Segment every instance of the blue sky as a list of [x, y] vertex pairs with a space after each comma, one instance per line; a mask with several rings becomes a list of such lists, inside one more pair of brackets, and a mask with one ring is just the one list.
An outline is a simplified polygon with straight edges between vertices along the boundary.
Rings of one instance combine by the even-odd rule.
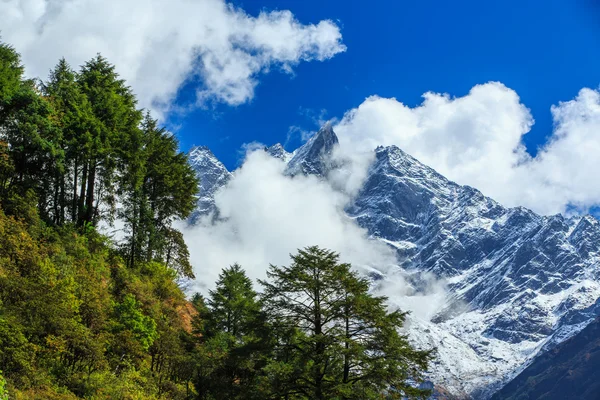
[[[474, 85], [491, 81], [500, 81], [517, 92], [523, 104], [530, 108], [536, 123], [524, 139], [528, 149], [533, 154], [552, 131], [551, 105], [572, 99], [582, 87], [596, 88], [600, 82], [600, 12], [593, 2], [549, 0], [541, 1], [478, 1], [464, 0], [445, 2], [429, 0], [405, 1], [261, 0], [233, 2], [251, 15], [257, 15], [261, 10], [288, 9], [303, 23], [315, 23], [323, 19], [332, 19], [340, 26], [347, 51], [324, 62], [303, 63], [294, 68], [294, 75], [277, 72], [262, 75], [252, 101], [235, 107], [222, 104], [194, 111], [183, 116], [171, 115], [169, 123], [180, 126], [178, 133], [184, 150], [195, 144], [208, 145], [230, 170], [238, 165], [240, 158], [239, 148], [244, 142], [257, 141], [268, 144], [285, 141], [289, 126], [299, 126], [308, 130], [316, 129], [313, 119], [326, 110], [325, 118], [341, 118], [344, 112], [359, 105], [366, 97], [375, 94], [384, 97], [393, 97], [410, 106], [420, 104], [423, 92], [430, 91], [448, 93], [453, 96], [464, 96]], [[189, 102], [189, 91], [184, 88], [179, 93], [178, 102]], [[294, 149], [300, 142], [297, 138], [288, 143], [288, 149]]]
[[[208, 145], [230, 170], [239, 166], [243, 158], [242, 144], [256, 142], [270, 145], [282, 141], [290, 151], [302, 144], [299, 132], [316, 131], [319, 121], [334, 119], [341, 146], [369, 153], [378, 145], [396, 145], [457, 183], [470, 185], [508, 206], [523, 205], [543, 214], [581, 212], [600, 208], [600, 156], [600, 4], [597, 0], [483, 1], [461, 0], [454, 1], [254, 0], [78, 0], [76, 8], [70, 0], [0, 0], [0, 22], [3, 38], [21, 53], [27, 76], [43, 78], [62, 56], [75, 68], [100, 52], [112, 63], [138, 96], [140, 107], [148, 108], [178, 135], [184, 152], [194, 145]], [[291, 126], [296, 134], [287, 141]]]

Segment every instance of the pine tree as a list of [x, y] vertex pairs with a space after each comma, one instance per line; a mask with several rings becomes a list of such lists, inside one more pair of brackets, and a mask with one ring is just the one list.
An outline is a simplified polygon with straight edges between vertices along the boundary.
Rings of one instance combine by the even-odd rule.
[[78, 218], [78, 196], [81, 185], [86, 184], [80, 179], [82, 166], [85, 162], [85, 156], [88, 152], [91, 142], [90, 130], [93, 123], [93, 116], [90, 104], [77, 83], [77, 75], [63, 58], [50, 73], [49, 79], [43, 86], [43, 93], [52, 104], [57, 125], [61, 131], [60, 142], [55, 145], [60, 147], [64, 155], [64, 162], [58, 170], [54, 181], [53, 216], [53, 222], [59, 226], [68, 221], [76, 222]]
[[252, 399], [257, 395], [255, 387], [262, 364], [262, 356], [266, 350], [264, 319], [259, 300], [250, 280], [240, 266], [236, 264], [223, 270], [218, 279], [215, 290], [210, 292], [210, 296], [207, 302], [207, 314], [198, 318], [204, 318], [202, 333], [204, 346], [207, 351], [201, 361], [201, 365], [211, 365], [211, 374], [204, 377], [204, 385], [215, 399]]
[[193, 211], [198, 185], [196, 175], [188, 162], [187, 155], [179, 151], [177, 139], [163, 128], [158, 126], [158, 122], [146, 113], [138, 136], [131, 135], [131, 151], [125, 167], [127, 179], [120, 192], [123, 205], [120, 216], [125, 220], [129, 234], [126, 252], [129, 266], [133, 266], [136, 262], [157, 260], [166, 264], [183, 276], [191, 278], [193, 273], [189, 260], [189, 252], [180, 232], [172, 228], [173, 220], [186, 218]]
[[22, 82], [22, 77], [24, 69], [21, 63], [20, 55], [15, 51], [13, 47], [0, 41], [0, 125], [2, 125], [5, 121], [10, 108], [10, 103], [11, 99], [21, 86]]
[[349, 264], [339, 263], [339, 254], [316, 247], [309, 247], [292, 256], [292, 264], [288, 267], [271, 266], [267, 274], [269, 279], [260, 283], [265, 287], [264, 300], [267, 312], [273, 319], [273, 326], [281, 330], [277, 353], [285, 355], [286, 360], [274, 359], [267, 368], [277, 392], [272, 394], [275, 398], [306, 399], [367, 399], [417, 397], [423, 397], [428, 394], [411, 386], [408, 381], [417, 382], [422, 379], [422, 372], [426, 369], [430, 352], [414, 350], [398, 331], [404, 321], [405, 313], [387, 311], [384, 297], [376, 297], [370, 294], [367, 281], [358, 277]]
[[28, 198], [37, 200], [39, 210], [43, 220], [50, 221], [50, 206], [52, 199], [52, 183], [63, 162], [64, 154], [56, 144], [60, 139], [60, 131], [57, 127], [51, 104], [40, 95], [39, 88], [33, 80], [23, 79], [19, 55], [11, 47], [0, 43], [0, 83], [7, 86], [0, 88], [0, 139], [10, 158], [9, 167], [5, 164], [2, 173], [3, 184], [1, 190], [3, 196], [0, 201], [7, 212], [14, 212], [16, 203], [21, 203], [20, 199]]
[[127, 174], [118, 174], [118, 170], [125, 172], [125, 164], [134, 163], [141, 145], [139, 138], [139, 126], [142, 116], [141, 112], [136, 109], [137, 101], [132, 91], [118, 75], [114, 66], [99, 55], [83, 65], [78, 77], [78, 83], [81, 91], [87, 98], [91, 106], [94, 121], [90, 126], [90, 142], [83, 155], [82, 176], [78, 207], [79, 225], [90, 224], [94, 225], [98, 222], [102, 208], [106, 213], [105, 218], [110, 221], [114, 218], [117, 190], [117, 186], [124, 190], [130, 190], [138, 177]]

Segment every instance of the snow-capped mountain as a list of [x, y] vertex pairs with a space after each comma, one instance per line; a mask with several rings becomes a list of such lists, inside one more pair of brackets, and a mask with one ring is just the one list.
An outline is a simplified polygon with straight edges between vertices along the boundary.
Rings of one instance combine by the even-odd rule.
[[199, 217], [204, 215], [215, 214], [216, 210], [214, 195], [218, 189], [226, 185], [231, 178], [231, 174], [226, 168], [214, 155], [206, 146], [196, 146], [189, 151], [189, 161], [191, 165], [195, 170], [199, 179], [199, 194], [196, 209], [189, 218], [190, 223], [196, 222]]
[[285, 173], [292, 176], [299, 174], [308, 174], [324, 176], [331, 166], [331, 155], [334, 148], [338, 143], [338, 139], [334, 132], [330, 123], [327, 123], [301, 147], [294, 152], [294, 156], [289, 161]]
[[[446, 302], [432, 318], [411, 317], [409, 335], [416, 344], [425, 348], [437, 347], [438, 357], [431, 367], [431, 379], [453, 395], [466, 398], [487, 398], [524, 368], [536, 355], [557, 345], [580, 331], [600, 313], [600, 223], [591, 216], [567, 218], [560, 215], [542, 216], [521, 207], [506, 208], [471, 187], [458, 185], [394, 146], [376, 148], [375, 157], [362, 188], [346, 209], [347, 215], [368, 231], [372, 238], [384, 242], [396, 250], [400, 265], [412, 279], [418, 291], [420, 279], [427, 273], [447, 286]], [[330, 170], [336, 167], [329, 158], [338, 140], [329, 124], [294, 153], [286, 168], [287, 175], [312, 174], [326, 178]], [[197, 213], [205, 213], [217, 185], [226, 183], [229, 176], [212, 161], [195, 164], [200, 176], [221, 176], [212, 182]], [[284, 160], [277, 148], [269, 154]]]
[[273, 157], [281, 160], [287, 163], [293, 156], [293, 153], [290, 153], [285, 150], [283, 146], [279, 143], [276, 144], [271, 146], [264, 149], [267, 153]]
[[424, 347], [433, 346], [439, 348], [439, 360], [432, 367], [432, 378], [455, 394], [467, 393], [481, 399], [489, 396], [504, 381], [512, 376], [544, 347], [549, 348], [579, 331], [598, 314], [600, 263], [600, 225], [592, 216], [567, 219], [560, 215], [545, 217], [523, 208], [505, 208], [472, 187], [456, 185], [395, 146], [376, 149], [376, 157], [362, 190], [346, 211], [374, 237], [384, 240], [396, 249], [407, 271], [430, 272], [447, 282], [449, 296], [445, 307], [430, 321], [414, 321], [418, 334], [412, 338]]

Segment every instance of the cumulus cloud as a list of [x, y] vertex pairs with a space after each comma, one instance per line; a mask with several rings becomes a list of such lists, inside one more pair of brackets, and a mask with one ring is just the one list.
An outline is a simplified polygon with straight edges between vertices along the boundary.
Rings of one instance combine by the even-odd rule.
[[116, 64], [118, 71], [140, 97], [141, 106], [153, 109], [158, 114], [167, 112], [180, 86], [188, 80], [199, 79], [198, 102], [217, 101], [237, 106], [252, 99], [259, 75], [275, 67], [289, 73], [300, 61], [325, 60], [345, 50], [339, 27], [329, 19], [313, 24], [302, 24], [288, 10], [263, 12], [256, 16], [251, 16], [223, 0], [79, 0], [2, 0], [0, 4], [0, 23], [3, 39], [16, 47], [21, 53], [29, 76], [45, 77], [61, 56], [77, 67], [99, 52]]
[[297, 176], [293, 178], [283, 175], [284, 163], [259, 150], [250, 153], [241, 168], [236, 171], [230, 183], [214, 197], [222, 220], [214, 223], [207, 219], [193, 227], [184, 228], [186, 240], [189, 244], [191, 255], [198, 279], [199, 288], [212, 287], [220, 270], [225, 266], [238, 262], [246, 269], [252, 278], [264, 278], [268, 264], [289, 265], [289, 255], [306, 246], [317, 245], [340, 252], [343, 259], [364, 270], [376, 269], [385, 271], [396, 266], [396, 259], [392, 251], [382, 243], [366, 239], [366, 233], [344, 214], [343, 208], [348, 200], [345, 195], [335, 190], [326, 182], [311, 176]]
[[522, 142], [523, 136], [528, 133], [534, 121], [530, 112], [521, 102], [516, 92], [497, 82], [474, 86], [466, 96], [454, 98], [446, 94], [426, 93], [422, 104], [412, 109], [394, 98], [369, 97], [358, 107], [347, 112], [335, 128], [340, 140], [341, 148], [347, 152], [372, 150], [378, 145], [396, 145], [452, 180], [478, 188], [485, 194], [509, 206], [525, 206], [544, 214], [552, 214], [577, 209], [582, 212], [600, 203], [600, 182], [595, 176], [600, 167], [600, 159], [597, 155], [600, 148], [600, 92], [583, 88], [575, 99], [552, 107], [555, 129], [547, 144], [538, 151], [535, 157], [530, 156]]

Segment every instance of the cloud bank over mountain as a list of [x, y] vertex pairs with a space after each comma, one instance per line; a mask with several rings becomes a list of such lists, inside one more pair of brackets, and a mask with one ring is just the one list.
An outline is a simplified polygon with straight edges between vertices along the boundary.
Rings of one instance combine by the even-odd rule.
[[382, 268], [391, 267], [397, 263], [392, 250], [380, 242], [368, 240], [365, 232], [343, 213], [343, 208], [349, 198], [316, 177], [300, 175], [292, 178], [283, 174], [285, 163], [261, 151], [252, 151], [248, 156], [242, 167], [234, 173], [230, 182], [215, 195], [215, 202], [219, 210], [220, 221], [212, 223], [208, 219], [183, 230], [189, 246], [200, 290], [213, 285], [221, 269], [236, 262], [241, 264], [252, 278], [265, 278], [265, 272], [269, 264], [288, 265], [290, 261], [289, 255], [306, 246], [317, 245], [340, 252], [344, 261], [353, 263], [357, 268], [368, 268], [373, 265]]
[[110, 0], [5, 0], [0, 3], [0, 25], [2, 29], [2, 39], [15, 46], [22, 55], [27, 75], [44, 78], [62, 56], [76, 68], [99, 52], [117, 66], [117, 70], [138, 95], [142, 107], [152, 108], [159, 116], [170, 110], [179, 88], [186, 82], [198, 80], [197, 101], [200, 105], [213, 101], [236, 105], [251, 101], [261, 75], [275, 68], [290, 73], [299, 62], [326, 60], [345, 50], [340, 29], [333, 21], [323, 20], [315, 24], [302, 24], [289, 10], [263, 11], [257, 16], [253, 16], [223, 0], [136, 0], [132, 1]]
[[553, 106], [551, 110], [554, 122], [554, 131], [545, 145], [539, 149], [533, 158], [527, 151], [522, 140], [534, 123], [532, 116], [515, 91], [496, 81], [476, 86], [464, 98], [428, 92], [419, 106], [411, 108], [394, 98], [369, 97], [356, 108], [347, 112], [335, 128], [342, 147], [347, 152], [371, 150], [378, 145], [396, 145], [449, 178], [461, 184], [473, 186], [507, 206], [524, 206], [543, 214], [551, 214], [574, 211], [585, 212], [600, 203], [600, 180], [596, 179], [600, 166], [600, 91], [583, 88], [576, 98]]

